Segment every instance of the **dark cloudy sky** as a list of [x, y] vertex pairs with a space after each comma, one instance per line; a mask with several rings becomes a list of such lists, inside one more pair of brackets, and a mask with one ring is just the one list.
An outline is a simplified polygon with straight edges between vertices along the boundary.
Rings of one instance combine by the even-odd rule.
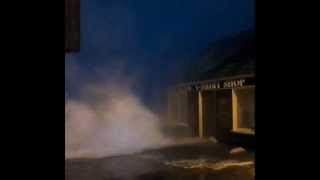
[[141, 0], [81, 0], [81, 48], [80, 53], [66, 55], [66, 81], [68, 90], [70, 94], [76, 94], [83, 84], [90, 82], [98, 82], [106, 76], [112, 76], [114, 72], [113, 70], [121, 66], [122, 73], [129, 77], [133, 76], [139, 79], [136, 91], [137, 95], [141, 97], [146, 104], [159, 104], [164, 97], [158, 94], [164, 91], [166, 86], [169, 81], [174, 79], [182, 65], [187, 63], [190, 59], [200, 53], [209, 43], [254, 27], [254, 0]]

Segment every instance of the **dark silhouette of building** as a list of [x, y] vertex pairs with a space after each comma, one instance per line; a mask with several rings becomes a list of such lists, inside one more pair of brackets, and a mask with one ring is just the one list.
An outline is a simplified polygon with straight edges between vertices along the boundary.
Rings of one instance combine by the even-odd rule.
[[76, 52], [80, 50], [80, 0], [65, 0], [65, 52]]

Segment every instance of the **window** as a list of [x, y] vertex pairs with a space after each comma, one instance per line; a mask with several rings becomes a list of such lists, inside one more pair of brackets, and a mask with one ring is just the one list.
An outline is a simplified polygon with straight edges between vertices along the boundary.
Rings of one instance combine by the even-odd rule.
[[255, 88], [253, 87], [248, 87], [244, 88], [239, 88], [233, 89], [232, 97], [233, 109], [233, 131], [239, 133], [250, 134], [254, 134], [255, 126]]

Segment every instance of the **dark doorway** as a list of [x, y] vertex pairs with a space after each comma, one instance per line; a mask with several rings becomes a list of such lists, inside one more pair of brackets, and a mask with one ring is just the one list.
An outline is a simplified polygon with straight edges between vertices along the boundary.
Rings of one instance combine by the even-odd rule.
[[226, 90], [220, 90], [216, 92], [216, 109], [217, 115], [216, 113], [217, 123], [217, 139], [223, 141], [230, 141], [230, 132], [232, 129], [232, 90], [230, 89]]
[[188, 123], [191, 128], [191, 134], [194, 138], [195, 137], [199, 135], [199, 131], [198, 116], [199, 115], [198, 110], [198, 92], [192, 91], [193, 92], [188, 92], [188, 114], [187, 119], [188, 117]]
[[204, 91], [203, 93], [202, 91], [203, 103], [203, 121], [204, 137], [216, 137], [217, 134], [216, 133], [217, 129], [216, 124], [216, 116], [217, 112], [216, 101], [216, 91]]

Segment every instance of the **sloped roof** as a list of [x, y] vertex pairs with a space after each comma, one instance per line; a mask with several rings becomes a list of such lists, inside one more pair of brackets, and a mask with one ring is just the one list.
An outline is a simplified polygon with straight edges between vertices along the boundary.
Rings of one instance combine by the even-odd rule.
[[248, 32], [243, 32], [236, 36], [225, 39], [214, 43], [201, 58], [198, 67], [196, 75], [192, 77], [187, 81], [204, 80], [214, 78], [218, 78], [234, 76], [248, 74], [255, 74], [256, 49], [255, 40], [255, 33], [251, 31], [246, 31]]

